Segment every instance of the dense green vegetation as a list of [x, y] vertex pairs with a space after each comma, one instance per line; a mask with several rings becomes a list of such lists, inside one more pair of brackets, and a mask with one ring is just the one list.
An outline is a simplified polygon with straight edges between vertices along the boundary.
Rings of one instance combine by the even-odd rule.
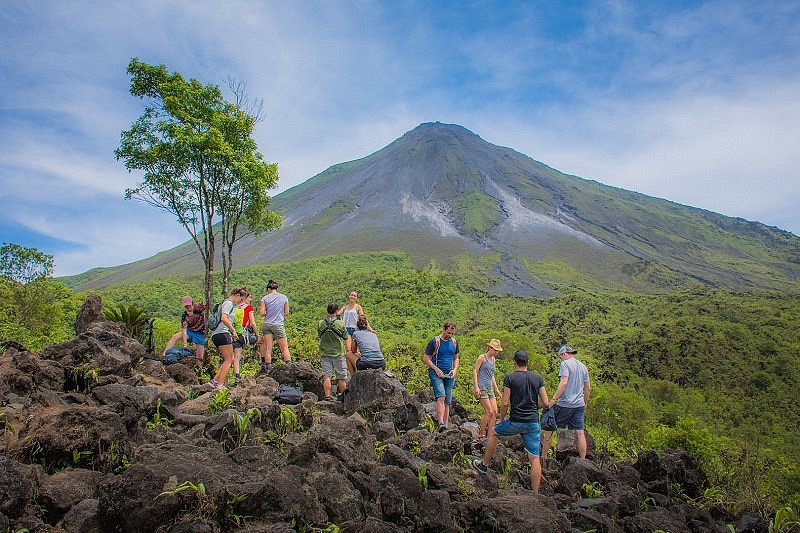
[[[558, 363], [555, 349], [566, 340], [580, 351], [578, 356], [588, 365], [593, 381], [593, 394], [587, 414], [588, 427], [599, 448], [619, 457], [634, 456], [638, 449], [684, 447], [696, 456], [713, 484], [723, 488], [719, 497], [733, 509], [777, 508], [787, 503], [800, 504], [800, 415], [794, 397], [800, 375], [800, 301], [799, 294], [767, 292], [740, 294], [695, 287], [659, 294], [638, 294], [622, 290], [589, 291], [573, 286], [558, 286], [559, 295], [548, 299], [488, 295], [490, 261], [456, 260], [454, 269], [445, 271], [434, 263], [423, 269], [415, 269], [407, 255], [370, 253], [338, 256], [298, 262], [245, 268], [233, 272], [231, 284], [251, 287], [257, 295], [263, 294], [268, 279], [276, 279], [291, 301], [287, 327], [291, 353], [313, 363], [317, 363], [314, 327], [329, 300], [343, 301], [350, 288], [360, 289], [360, 301], [380, 337], [390, 367], [412, 391], [429, 387], [420, 357], [425, 344], [448, 319], [457, 323], [462, 359], [455, 394], [458, 401], [472, 409], [480, 408], [471, 395], [471, 366], [490, 338], [500, 338], [506, 350], [498, 366], [500, 375], [511, 370], [512, 350], [523, 348], [532, 353], [532, 368], [543, 374], [550, 395], [555, 388]], [[181, 297], [187, 293], [198, 299], [203, 289], [201, 276], [155, 280], [102, 291], [105, 305], [134, 305], [161, 319], [156, 324], [158, 350], [178, 327]]]

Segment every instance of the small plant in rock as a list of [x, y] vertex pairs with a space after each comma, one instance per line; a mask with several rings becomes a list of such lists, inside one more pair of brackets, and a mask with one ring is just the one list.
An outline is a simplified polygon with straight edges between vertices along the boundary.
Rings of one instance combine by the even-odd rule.
[[252, 424], [253, 420], [257, 419], [261, 421], [263, 417], [262, 411], [256, 407], [251, 407], [244, 413], [237, 411], [233, 413], [236, 433], [235, 438], [235, 442], [237, 446], [243, 446], [252, 436], [253, 432], [253, 428]]
[[245, 499], [245, 495], [238, 493], [228, 493], [225, 504], [224, 515], [226, 523], [230, 524], [238, 528], [243, 527], [248, 519], [253, 517], [249, 515], [242, 515], [235, 512], [235, 506]]
[[426, 415], [424, 419], [423, 420], [421, 425], [431, 433], [435, 432], [436, 426], [433, 419], [430, 415]]
[[258, 442], [263, 444], [272, 446], [278, 449], [282, 454], [287, 455], [287, 451], [286, 444], [283, 440], [283, 438], [274, 431], [271, 431], [259, 436], [254, 439]]
[[423, 463], [419, 468], [417, 472], [417, 476], [420, 483], [423, 489], [423, 491], [427, 491], [429, 482], [428, 480], [427, 473], [428, 463]]
[[419, 456], [421, 453], [421, 443], [418, 435], [411, 435], [408, 442], [409, 446], [409, 450], [415, 455]]
[[208, 406], [211, 414], [217, 414], [222, 412], [230, 407], [232, 403], [229, 389], [221, 389], [216, 392], [209, 402]]
[[290, 433], [298, 431], [302, 429], [302, 426], [293, 408], [282, 405], [280, 413], [275, 424], [275, 428], [278, 435], [285, 436]]
[[12, 424], [9, 419], [8, 414], [4, 412], [0, 413], [0, 435], [13, 434], [14, 432], [14, 428]]
[[792, 507], [786, 506], [777, 510], [774, 517], [770, 522], [768, 528], [768, 533], [781, 533], [791, 531], [796, 531], [800, 526], [800, 520], [797, 514]]
[[376, 461], [380, 461], [385, 451], [388, 447], [388, 444], [377, 440], [374, 443]]
[[600, 498], [602, 495], [602, 488], [600, 484], [596, 482], [583, 484], [581, 489], [583, 494], [585, 498]]
[[460, 450], [454, 454], [451, 459], [451, 463], [454, 465], [464, 467], [471, 468], [472, 466], [473, 457], [467, 454], [462, 450]]
[[510, 476], [512, 469], [513, 465], [513, 461], [510, 457], [506, 457], [501, 464], [501, 475], [500, 484], [501, 488], [507, 488], [510, 484]]
[[146, 427], [149, 430], [153, 430], [160, 426], [168, 427], [173, 425], [174, 423], [171, 419], [163, 415], [161, 415], [160, 411], [161, 403], [162, 403], [160, 398], [158, 398], [156, 404], [156, 409], [151, 420], [147, 422]]
[[207, 497], [207, 492], [204, 483], [200, 482], [196, 484], [188, 480], [179, 484], [171, 490], [165, 491], [159, 494], [157, 497], [168, 496], [174, 496], [186, 491], [192, 491], [196, 494], [197, 498], [202, 500]]
[[93, 456], [93, 451], [84, 450], [73, 449], [72, 451], [73, 465], [77, 465], [85, 458]]

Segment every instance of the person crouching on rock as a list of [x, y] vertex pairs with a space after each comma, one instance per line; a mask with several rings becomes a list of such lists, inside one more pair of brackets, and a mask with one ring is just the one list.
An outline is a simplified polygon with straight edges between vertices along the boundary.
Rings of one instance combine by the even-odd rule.
[[528, 354], [523, 350], [519, 350], [514, 353], [515, 371], [504, 377], [503, 399], [499, 417], [503, 420], [510, 404], [510, 416], [494, 427], [488, 438], [485, 452], [483, 458], [473, 460], [473, 467], [482, 474], [488, 473], [488, 468], [498, 443], [498, 436], [509, 437], [520, 433], [531, 465], [530, 476], [531, 488], [534, 493], [538, 493], [541, 481], [540, 445], [541, 431], [538, 412], [539, 398], [543, 406], [548, 404], [548, 399], [542, 378], [538, 373], [528, 371]]
[[497, 399], [501, 395], [495, 379], [496, 355], [502, 351], [502, 346], [499, 339], [492, 339], [487, 345], [487, 352], [477, 358], [473, 371], [474, 394], [479, 400], [484, 410], [484, 415], [481, 419], [476, 439], [479, 443], [488, 436], [495, 424], [498, 412]]
[[344, 322], [335, 316], [339, 308], [338, 303], [332, 302], [327, 305], [328, 316], [318, 322], [319, 352], [321, 361], [323, 376], [322, 382], [326, 401], [332, 400], [331, 393], [331, 378], [335, 373], [337, 381], [337, 388], [339, 395], [346, 389], [348, 376], [346, 366], [344, 341], [349, 338]]
[[428, 368], [428, 373], [436, 401], [435, 412], [438, 424], [438, 431], [444, 431], [447, 427], [452, 399], [452, 393], [459, 364], [459, 350], [457, 341], [453, 336], [457, 327], [451, 322], [446, 322], [443, 326], [442, 333], [431, 339], [427, 345], [422, 359]]
[[204, 314], [205, 306], [202, 304], [194, 304], [191, 296], [183, 296], [182, 303], [184, 310], [181, 317], [181, 330], [173, 335], [166, 345], [161, 357], [163, 360], [166, 355], [166, 351], [174, 347], [178, 341], [182, 341], [186, 348], [190, 341], [196, 345], [196, 355], [198, 362], [198, 367], [202, 366], [204, 355], [205, 341], [205, 327]]
[[386, 362], [377, 336], [370, 326], [366, 315], [360, 315], [357, 320], [356, 325], [356, 329], [352, 334], [351, 351], [347, 351], [348, 366], [357, 370], [378, 369], [385, 370], [386, 366]]
[[227, 388], [224, 386], [234, 357], [234, 353], [232, 343], [239, 338], [233, 325], [234, 315], [234, 308], [242, 302], [247, 293], [247, 289], [243, 287], [237, 287], [232, 290], [229, 297], [220, 303], [221, 309], [220, 322], [212, 332], [211, 340], [217, 347], [220, 354], [223, 360], [218, 371], [210, 383], [213, 388], [217, 390]]

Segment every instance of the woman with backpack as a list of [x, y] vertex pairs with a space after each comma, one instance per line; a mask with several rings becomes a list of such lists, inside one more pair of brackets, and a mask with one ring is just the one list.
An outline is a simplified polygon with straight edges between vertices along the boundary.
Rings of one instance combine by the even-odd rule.
[[219, 322], [213, 330], [211, 339], [217, 348], [222, 358], [222, 362], [218, 371], [210, 383], [213, 388], [217, 390], [224, 389], [228, 374], [233, 361], [234, 355], [232, 343], [239, 338], [233, 325], [234, 315], [234, 308], [242, 302], [247, 293], [247, 289], [243, 287], [237, 287], [232, 290], [229, 297], [219, 304], [219, 314], [220, 318]]
[[473, 369], [474, 394], [479, 400], [484, 410], [484, 415], [481, 420], [475, 440], [481, 442], [489, 436], [496, 421], [498, 412], [497, 397], [502, 398], [501, 394], [495, 380], [496, 356], [503, 350], [499, 339], [492, 339], [487, 345], [487, 352], [478, 357]]
[[251, 294], [249, 290], [245, 289], [246, 293], [241, 302], [235, 307], [233, 325], [239, 339], [232, 343], [234, 354], [233, 364], [235, 380], [234, 385], [238, 384], [241, 378], [240, 369], [240, 361], [244, 346], [249, 346], [249, 338], [250, 332], [248, 328], [251, 323], [254, 323], [254, 310], [251, 304]]
[[267, 287], [267, 294], [260, 300], [259, 313], [264, 319], [262, 326], [262, 335], [260, 347], [263, 359], [262, 364], [262, 373], [267, 373], [271, 364], [273, 346], [273, 342], [277, 342], [278, 346], [281, 351], [284, 362], [291, 362], [284, 322], [285, 316], [289, 313], [288, 298], [283, 294], [277, 291], [279, 285], [273, 280], [269, 280]]

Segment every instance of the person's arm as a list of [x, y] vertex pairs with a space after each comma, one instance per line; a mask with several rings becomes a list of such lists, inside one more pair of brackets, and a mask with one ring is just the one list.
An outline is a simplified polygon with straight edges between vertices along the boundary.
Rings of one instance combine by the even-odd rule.
[[248, 318], [248, 326], [251, 330], [255, 331], [256, 330], [254, 314], [254, 309], [251, 307]]
[[473, 369], [473, 375], [474, 393], [476, 397], [480, 397], [480, 391], [478, 383], [478, 376], [479, 370], [483, 363], [485, 359], [484, 355], [480, 355], [477, 359]]
[[584, 403], [584, 407], [587, 407], [591, 390], [591, 387], [590, 382], [587, 377], [587, 379], [584, 383], [583, 388]]
[[259, 314], [261, 317], [265, 317], [266, 313], [266, 308], [265, 304], [263, 300], [260, 301], [259, 310]]
[[453, 357], [453, 366], [451, 370], [450, 375], [449, 377], [454, 379], [456, 377], [459, 365], [460, 360], [459, 358], [459, 354], [456, 352]]
[[426, 352], [423, 355], [423, 362], [425, 363], [426, 367], [434, 371], [436, 375], [440, 378], [445, 378], [444, 372], [440, 369], [433, 363], [431, 358], [433, 354], [428, 354], [426, 348]]
[[182, 339], [184, 347], [188, 347], [188, 337], [187, 328], [184, 324], [184, 326], [182, 330]]
[[238, 335], [236, 332], [235, 328], [229, 319], [228, 314], [222, 311], [220, 319], [225, 325], [229, 330], [231, 334], [233, 339], [238, 339]]
[[560, 377], [560, 382], [558, 387], [552, 398], [548, 404], [548, 407], [552, 407], [557, 402], [558, 398], [560, 398], [567, 386], [569, 377], [567, 375]]
[[289, 310], [288, 299], [284, 304], [284, 316], [288, 315], [289, 314]]
[[511, 391], [510, 387], [504, 386], [502, 404], [500, 407], [498, 420], [502, 421], [505, 419], [508, 408], [510, 405], [510, 401]]
[[492, 379], [492, 384], [495, 392], [496, 398], [500, 398], [501, 397], [501, 393], [498, 386], [496, 382], [495, 376], [493, 374]]
[[545, 387], [543, 385], [539, 390], [540, 404], [543, 406], [548, 406], [549, 402]]

